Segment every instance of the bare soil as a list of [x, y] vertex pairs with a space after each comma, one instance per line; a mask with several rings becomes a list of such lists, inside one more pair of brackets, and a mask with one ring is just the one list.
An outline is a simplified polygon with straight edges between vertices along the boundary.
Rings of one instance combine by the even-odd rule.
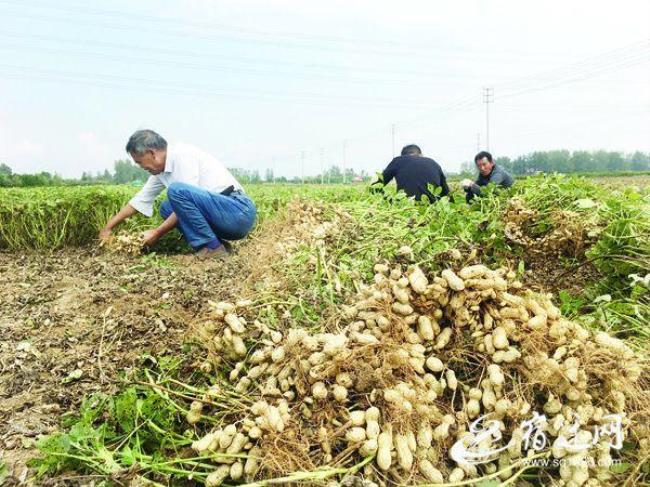
[[572, 295], [582, 295], [586, 286], [590, 283], [597, 281], [603, 277], [592, 263], [587, 261], [578, 264], [562, 265], [557, 264], [563, 260], [559, 257], [551, 255], [547, 256], [541, 255], [537, 255], [533, 257], [526, 259], [527, 266], [527, 270], [524, 276], [523, 281], [527, 288], [542, 293], [550, 292], [556, 295], [560, 291], [566, 291]]
[[[53, 253], [0, 253], [0, 459], [9, 469], [8, 485], [29, 484], [27, 461], [36, 454], [36, 439], [59, 429], [62, 414], [76, 411], [84, 396], [96, 392], [113, 393], [122, 385], [120, 374], [140, 366], [144, 357], [183, 353], [183, 344], [192, 340], [192, 325], [204, 319], [209, 311], [208, 301], [232, 300], [258, 297], [266, 291], [284, 284], [272, 267], [278, 256], [278, 242], [294, 241], [301, 230], [299, 214], [289, 212], [284, 218], [275, 218], [237, 246], [235, 254], [224, 260], [199, 261], [191, 255], [156, 255], [136, 256], [123, 253], [112, 253], [93, 248], [71, 249]], [[539, 285], [539, 275], [548, 277], [541, 286], [547, 290], [577, 286], [594, 277], [592, 267], [584, 266], [573, 272], [557, 275], [557, 256], [548, 255], [530, 266]]]
[[259, 232], [236, 247], [235, 254], [223, 260], [200, 261], [192, 255], [156, 255], [138, 256], [110, 253], [96, 249], [70, 249], [49, 254], [37, 253], [0, 253], [0, 430], [0, 466], [4, 463], [10, 474], [5, 480], [10, 485], [29, 483], [26, 461], [34, 456], [36, 439], [58, 429], [62, 414], [76, 410], [84, 396], [95, 392], [114, 393], [120, 385], [118, 374], [138, 366], [146, 355], [181, 354], [184, 342], [190, 339], [190, 324], [208, 311], [208, 299], [217, 301], [249, 297], [244, 289], [252, 289], [260, 269], [272, 261], [273, 237]]
[[644, 189], [650, 187], [650, 175], [640, 175], [636, 176], [613, 176], [609, 177], [605, 176], [598, 177], [594, 177], [591, 179], [595, 182], [612, 188], [621, 190], [630, 187], [635, 187], [638, 189]]

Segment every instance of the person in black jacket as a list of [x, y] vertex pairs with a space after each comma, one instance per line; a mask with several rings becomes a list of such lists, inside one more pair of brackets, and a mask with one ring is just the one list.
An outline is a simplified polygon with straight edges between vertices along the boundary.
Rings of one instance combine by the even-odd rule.
[[466, 199], [468, 203], [475, 197], [481, 195], [481, 188], [489, 184], [493, 184], [499, 187], [508, 188], [512, 186], [514, 181], [511, 175], [493, 162], [492, 156], [489, 152], [481, 151], [475, 157], [475, 163], [479, 172], [479, 175], [475, 183], [468, 179], [461, 180], [461, 185], [466, 193]]
[[[413, 144], [403, 147], [400, 156], [394, 158], [384, 170], [379, 180], [372, 183], [371, 190], [375, 192], [382, 191], [384, 186], [395, 178], [398, 191], [403, 191], [408, 196], [419, 200], [425, 195], [431, 203], [450, 193], [445, 176], [439, 164], [432, 159], [423, 156], [420, 148]], [[427, 186], [431, 184], [434, 188], [441, 187], [441, 195], [434, 195]]]

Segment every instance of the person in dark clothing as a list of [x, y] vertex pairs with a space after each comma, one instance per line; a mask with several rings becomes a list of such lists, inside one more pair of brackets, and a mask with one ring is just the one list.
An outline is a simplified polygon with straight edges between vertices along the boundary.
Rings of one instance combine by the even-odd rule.
[[490, 184], [494, 184], [499, 187], [508, 188], [512, 186], [514, 181], [511, 175], [493, 162], [492, 156], [489, 152], [481, 151], [475, 157], [475, 163], [479, 171], [479, 175], [475, 183], [468, 179], [461, 180], [461, 185], [466, 193], [466, 199], [468, 203], [475, 197], [481, 195], [481, 188]]
[[[403, 191], [408, 196], [419, 200], [425, 195], [431, 203], [450, 193], [445, 176], [439, 164], [432, 159], [423, 156], [420, 148], [413, 144], [403, 147], [400, 156], [394, 158], [384, 170], [379, 180], [372, 183], [371, 190], [375, 192], [383, 191], [383, 187], [395, 178], [398, 191]], [[429, 190], [428, 185], [441, 188], [441, 195], [435, 195]]]

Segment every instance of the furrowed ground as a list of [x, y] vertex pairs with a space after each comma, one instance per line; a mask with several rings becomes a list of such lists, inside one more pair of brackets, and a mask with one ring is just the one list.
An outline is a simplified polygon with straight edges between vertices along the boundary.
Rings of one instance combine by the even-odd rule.
[[[206, 332], [206, 322], [215, 322], [215, 302], [250, 300], [241, 309], [249, 324], [256, 320], [281, 331], [296, 327], [316, 332], [343, 328], [343, 310], [373, 277], [373, 265], [382, 262], [419, 266], [428, 274], [477, 263], [510, 269], [528, 290], [553, 293], [553, 302], [569, 317], [593, 329], [604, 329], [624, 340], [647, 359], [650, 253], [650, 197], [646, 180], [639, 179], [634, 190], [621, 180], [595, 184], [585, 179], [550, 176], [524, 180], [509, 193], [488, 196], [469, 208], [457, 191], [456, 203], [442, 202], [434, 206], [416, 205], [390, 192], [388, 199], [367, 194], [362, 187], [252, 187], [249, 191], [261, 210], [258, 227], [250, 238], [236, 246], [236, 255], [224, 262], [199, 262], [184, 251], [177, 237], [169, 236], [159, 252], [139, 255], [97, 247], [92, 240], [103, 223], [134, 192], [132, 188], [111, 187], [0, 191], [0, 282], [4, 293], [0, 308], [0, 479], [9, 484], [72, 485], [107, 482], [122, 486], [143, 478], [165, 485], [204, 483], [215, 468], [208, 459], [192, 460], [189, 445], [227, 418], [223, 411], [237, 410], [234, 391], [207, 423], [188, 424], [185, 417], [200, 393], [230, 375], [238, 362], [223, 358]], [[608, 483], [615, 486], [632, 478], [635, 482], [647, 475], [647, 464], [637, 461], [647, 447], [636, 443], [630, 426], [631, 451], [625, 453], [626, 466]], [[323, 466], [286, 457], [284, 464], [264, 465], [257, 478], [276, 477]], [[327, 476], [336, 479], [353, 472], [350, 455], [333, 459]], [[533, 481], [559, 477], [558, 471], [537, 471], [527, 479]], [[150, 222], [135, 219], [123, 231], [133, 234]], [[290, 481], [321, 482], [321, 476], [305, 474]], [[426, 478], [410, 478], [410, 483], [423, 483]], [[438, 466], [448, 478], [444, 459]], [[28, 459], [41, 458], [27, 467]]]
[[[30, 483], [26, 462], [35, 455], [36, 439], [59, 429], [63, 417], [77, 411], [83, 398], [95, 393], [114, 394], [127, 382], [132, 371], [156, 362], [156, 357], [183, 357], [191, 354], [195, 340], [189, 327], [206, 312], [208, 299], [238, 299], [255, 289], [254, 280], [266, 263], [259, 261], [272, 256], [276, 238], [288, 231], [270, 217], [292, 196], [285, 188], [273, 197], [271, 188], [258, 190], [258, 229], [242, 244], [235, 243], [235, 256], [223, 262], [197, 261], [176, 235], [171, 235], [161, 243], [162, 252], [137, 255], [126, 251], [113, 251], [99, 247], [94, 240], [105, 219], [116, 212], [134, 190], [120, 187], [52, 188], [32, 190], [7, 190], [0, 228], [0, 284], [5, 293], [0, 304], [0, 440], [3, 452], [0, 457], [0, 479], [12, 483]], [[135, 218], [119, 233], [130, 235], [155, 223]], [[84, 200], [83, 189], [90, 194], [90, 202]]]

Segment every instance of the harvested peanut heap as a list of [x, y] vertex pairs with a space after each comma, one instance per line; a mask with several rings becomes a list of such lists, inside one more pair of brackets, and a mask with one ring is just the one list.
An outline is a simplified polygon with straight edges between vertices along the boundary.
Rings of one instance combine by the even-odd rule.
[[[509, 200], [507, 209], [503, 217], [505, 224], [504, 232], [508, 240], [524, 247], [533, 254], [537, 254], [579, 257], [584, 256], [585, 251], [596, 241], [602, 230], [602, 222], [598, 221], [597, 212], [592, 212], [587, 215], [568, 210], [555, 210], [549, 215], [547, 225], [539, 225], [544, 218], [538, 211], [527, 207], [521, 199], [516, 197]], [[548, 225], [549, 221], [552, 227], [540, 235], [531, 234], [530, 230]]]
[[109, 251], [117, 253], [140, 254], [143, 246], [141, 236], [134, 234], [120, 233], [110, 237], [106, 240], [100, 241], [100, 246]]
[[[351, 467], [371, 457], [358, 474], [372, 484], [457, 482], [501, 471], [500, 478], [510, 478], [519, 467], [506, 468], [535, 452], [526, 442], [522, 423], [538, 412], [548, 419], [542, 430], [549, 442], [538, 450], [566, 460], [559, 469], [543, 469], [547, 485], [613, 485], [607, 462], [619, 453], [608, 446], [611, 437], [592, 438], [593, 433], [608, 423], [607, 414], [621, 414], [625, 440], [636, 441], [639, 458], [650, 452], [647, 363], [622, 342], [602, 332], [595, 334], [564, 318], [546, 295], [535, 295], [523, 289], [512, 272], [473, 264], [456, 272], [448, 268], [429, 280], [420, 268], [375, 264], [374, 283], [363, 288], [355, 303], [343, 308], [339, 331], [315, 334], [299, 327], [277, 331], [258, 320], [248, 321], [244, 318], [250, 303], [214, 303], [215, 319], [202, 328], [219, 370], [226, 370], [226, 377], [206, 392], [204, 403], [223, 396], [238, 397], [243, 406], [230, 414], [196, 400], [187, 418], [194, 425], [205, 415], [223, 418], [223, 424], [192, 445], [199, 454], [220, 454], [206, 485], [215, 486], [225, 481], [273, 477], [299, 471], [313, 471], [322, 466]], [[470, 422], [488, 413], [504, 437], [498, 442], [488, 437], [482, 448], [508, 447], [479, 466], [455, 462], [450, 456], [452, 445], [458, 442], [470, 452], [479, 448], [471, 443]], [[558, 443], [561, 436], [573, 441], [596, 444], [583, 450]]]
[[[305, 202], [299, 199], [289, 202], [287, 209], [287, 220], [285, 225], [291, 228], [291, 233], [280, 239], [275, 246], [279, 254], [286, 258], [290, 258], [300, 247], [307, 245], [314, 247], [325, 247], [328, 241], [336, 236], [344, 224], [350, 219], [350, 215], [346, 212], [334, 207], [330, 207], [314, 202]], [[326, 220], [324, 217], [326, 212], [330, 212]]]

